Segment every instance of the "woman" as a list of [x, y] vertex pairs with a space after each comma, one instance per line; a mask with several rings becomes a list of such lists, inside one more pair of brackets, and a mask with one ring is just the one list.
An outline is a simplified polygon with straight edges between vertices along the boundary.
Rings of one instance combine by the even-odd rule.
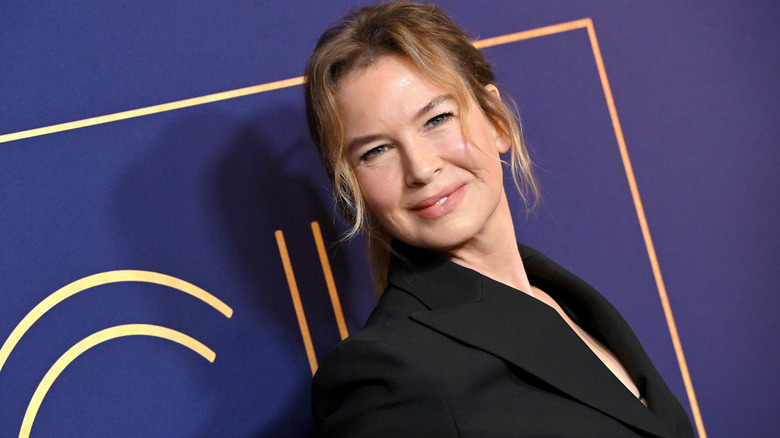
[[590, 286], [533, 249], [515, 243], [514, 226], [504, 189], [502, 153], [511, 153], [511, 173], [528, 204], [536, 197], [536, 185], [517, 122], [497, 89], [492, 70], [466, 36], [436, 6], [396, 1], [357, 11], [323, 34], [309, 62], [305, 89], [309, 127], [352, 235], [366, 232], [382, 295], [365, 327], [335, 347], [321, 365], [313, 382], [313, 407], [316, 424], [322, 436], [461, 436], [465, 437], [518, 436], [640, 436], [693, 437], [692, 427], [686, 414], [651, 363], [631, 330], [613, 307]]

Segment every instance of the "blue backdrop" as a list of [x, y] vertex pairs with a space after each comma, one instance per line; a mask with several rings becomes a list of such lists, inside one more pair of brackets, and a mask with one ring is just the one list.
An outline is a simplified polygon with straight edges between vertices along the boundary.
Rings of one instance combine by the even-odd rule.
[[[319, 222], [349, 331], [360, 328], [375, 300], [361, 241], [335, 246], [343, 226], [336, 220], [327, 183], [306, 130], [299, 77], [319, 34], [357, 1], [322, 2], [6, 2], [0, 5], [0, 343], [0, 435], [69, 436], [311, 436], [309, 360], [274, 232], [283, 231], [315, 355], [320, 360], [340, 337], [310, 223]], [[778, 293], [780, 154], [780, 9], [775, 2], [737, 2], [491, 1], [448, 0], [439, 2], [463, 28], [482, 39], [573, 22], [540, 35], [524, 34], [483, 49], [520, 108], [543, 190], [543, 203], [527, 216], [516, 195], [511, 195], [520, 240], [543, 251], [597, 287], [623, 312], [703, 436], [772, 436], [778, 428]], [[665, 290], [677, 332], [673, 334], [664, 311]], [[242, 89], [290, 79], [276, 86]]]

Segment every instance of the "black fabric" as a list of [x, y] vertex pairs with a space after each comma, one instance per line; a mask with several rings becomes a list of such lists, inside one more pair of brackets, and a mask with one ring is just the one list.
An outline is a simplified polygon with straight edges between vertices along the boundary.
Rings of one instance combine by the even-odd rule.
[[326, 358], [315, 375], [312, 392], [315, 423], [321, 436], [334, 437], [636, 437], [694, 437], [691, 423], [679, 402], [670, 392], [624, 319], [596, 290], [537, 251], [519, 244], [519, 249], [531, 284], [549, 293], [578, 324], [609, 347], [627, 369], [649, 406], [644, 406], [600, 361], [553, 309], [526, 294], [428, 252], [396, 242], [398, 256], [391, 260], [388, 286], [364, 328], [337, 345]]

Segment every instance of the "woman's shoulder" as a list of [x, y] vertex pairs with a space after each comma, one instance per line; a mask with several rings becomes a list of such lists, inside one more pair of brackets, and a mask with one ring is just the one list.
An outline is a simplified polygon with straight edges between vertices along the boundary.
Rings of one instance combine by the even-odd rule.
[[391, 289], [384, 295], [364, 328], [356, 332], [336, 345], [322, 362], [314, 378], [312, 389], [313, 412], [316, 425], [322, 436], [406, 436], [410, 434], [421, 436], [434, 436], [420, 433], [420, 425], [426, 424], [434, 430], [456, 432], [448, 401], [434, 375], [418, 353], [421, 347], [418, 325], [409, 322], [409, 315], [421, 307], [402, 294], [398, 294]]
[[414, 322], [411, 318], [412, 313], [428, 310], [421, 302], [412, 295], [391, 285], [383, 294], [362, 328], [349, 335], [349, 337], [337, 344], [328, 355], [326, 360], [333, 360], [345, 354], [349, 355], [356, 351], [375, 349], [395, 350], [398, 354], [411, 348], [409, 340], [419, 338], [420, 325]]

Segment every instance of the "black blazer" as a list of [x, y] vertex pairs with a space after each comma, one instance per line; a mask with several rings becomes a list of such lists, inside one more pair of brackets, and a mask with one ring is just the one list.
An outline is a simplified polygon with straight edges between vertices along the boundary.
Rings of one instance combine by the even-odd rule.
[[612, 305], [593, 288], [540, 253], [522, 245], [518, 245], [531, 283], [552, 296], [575, 322], [606, 345], [622, 362], [650, 406], [644, 406], [604, 365], [551, 307], [517, 290], [430, 253], [401, 244], [394, 246], [403, 258], [392, 258], [387, 288], [364, 328], [337, 345], [322, 363], [315, 376], [312, 390], [314, 419], [320, 435], [331, 437], [694, 437], [690, 419], [650, 361], [632, 330]]

